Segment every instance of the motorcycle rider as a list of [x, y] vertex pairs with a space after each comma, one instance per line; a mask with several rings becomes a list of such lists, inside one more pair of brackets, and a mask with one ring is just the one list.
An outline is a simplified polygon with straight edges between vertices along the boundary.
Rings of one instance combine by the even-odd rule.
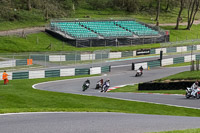
[[191, 94], [192, 96], [193, 94], [194, 98], [197, 92], [197, 89], [199, 84], [197, 80], [196, 80], [194, 84], [193, 82], [193, 85], [191, 87], [192, 92]]
[[[87, 86], [85, 85], [88, 84], [90, 85], [90, 80], [88, 79], [84, 82], [83, 87]], [[84, 92], [86, 89], [83, 89]], [[89, 86], [88, 87], [89, 89]]]
[[110, 86], [110, 80], [108, 79], [104, 82], [101, 92], [107, 92], [107, 91]]
[[98, 81], [96, 87], [96, 89], [102, 89], [103, 83], [103, 79], [102, 79]]
[[142, 75], [143, 73], [143, 67], [141, 65], [139, 69], [141, 73]]

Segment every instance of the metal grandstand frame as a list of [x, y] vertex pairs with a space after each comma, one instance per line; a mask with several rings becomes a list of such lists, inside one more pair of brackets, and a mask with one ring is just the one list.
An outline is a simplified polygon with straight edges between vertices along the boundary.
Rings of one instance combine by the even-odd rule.
[[109, 37], [100, 38], [102, 37], [96, 38], [74, 38], [70, 36], [65, 33], [60, 32], [60, 30], [51, 27], [50, 24], [46, 26], [46, 32], [61, 40], [66, 42], [76, 47], [87, 47], [106, 46], [117, 46], [132, 45], [149, 44], [156, 43], [160, 43], [169, 42], [169, 36], [170, 38], [169, 31], [165, 31], [156, 26], [154, 26], [144, 23], [138, 21], [134, 19], [111, 19], [96, 19], [92, 19], [84, 18], [82, 19], [55, 19], [50, 21], [53, 22], [78, 22], [76, 23], [87, 21], [95, 22], [96, 21], [135, 21], [150, 28], [155, 30], [159, 32], [159, 35], [137, 36], [130, 37], [125, 36]]

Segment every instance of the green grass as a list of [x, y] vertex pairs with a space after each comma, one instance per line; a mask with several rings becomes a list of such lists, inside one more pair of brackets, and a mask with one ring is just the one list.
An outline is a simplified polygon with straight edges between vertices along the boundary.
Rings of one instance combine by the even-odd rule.
[[47, 23], [44, 19], [43, 16], [43, 12], [38, 10], [33, 9], [30, 11], [23, 10], [17, 11], [17, 15], [19, 19], [20, 20], [8, 21], [0, 21], [0, 31], [4, 31], [7, 30], [23, 28], [32, 27], [43, 26]]
[[200, 79], [200, 71], [185, 71], [187, 72], [182, 72], [177, 74], [166, 77], [158, 80], [157, 81], [172, 80], [172, 81], [175, 80], [195, 80]]
[[[56, 51], [89, 51], [102, 50], [109, 49], [112, 51], [123, 51], [140, 49], [151, 48], [155, 48], [161, 46], [158, 44], [153, 44], [149, 45], [149, 44], [133, 46], [119, 47], [101, 47], [77, 48], [70, 45], [62, 42], [62, 41], [56, 39], [49, 35], [45, 33], [38, 33], [36, 34], [30, 34], [25, 38], [14, 36], [8, 36], [0, 37], [0, 52], [11, 52], [9, 53], [16, 52], [33, 52]], [[52, 45], [52, 49], [48, 48], [48, 47], [51, 43]]]
[[200, 128], [196, 129], [193, 129], [181, 130], [170, 131], [156, 132], [151, 132], [154, 133], [199, 133], [200, 132]]
[[191, 29], [192, 30], [185, 30], [186, 26], [180, 26], [180, 30], [176, 30], [175, 31], [174, 26], [168, 26], [160, 27], [166, 30], [170, 30], [170, 41], [177, 41], [190, 40], [200, 38], [200, 32], [199, 28], [200, 30], [200, 25], [193, 25]]
[[187, 66], [191, 65], [191, 62], [185, 62], [183, 63], [174, 64], [165, 66], [163, 67], [176, 67]]
[[138, 84], [134, 85], [128, 85], [124, 87], [119, 88], [111, 91], [109, 92], [123, 92], [138, 93], [153, 93], [168, 94], [185, 94], [185, 90], [154, 90], [156, 91], [150, 90], [145, 90], [139, 91], [138, 88]]
[[47, 112], [51, 111], [82, 112], [114, 112], [135, 113], [146, 114], [167, 115], [190, 116], [195, 116], [199, 117], [200, 115], [199, 110], [193, 109], [189, 109], [177, 107], [169, 107], [171, 106], [153, 104], [137, 102], [128, 101], [112, 99], [108, 98], [103, 98], [91, 96], [85, 96], [81, 95], [69, 94], [55, 92], [51, 92], [34, 89], [32, 89], [32, 85], [37, 83], [46, 81], [62, 79], [73, 78], [74, 77], [65, 77], [63, 78], [50, 78], [46, 79], [18, 80], [14, 80], [10, 81], [9, 85], [3, 85], [3, 80], [0, 84], [0, 113], [23, 112]]

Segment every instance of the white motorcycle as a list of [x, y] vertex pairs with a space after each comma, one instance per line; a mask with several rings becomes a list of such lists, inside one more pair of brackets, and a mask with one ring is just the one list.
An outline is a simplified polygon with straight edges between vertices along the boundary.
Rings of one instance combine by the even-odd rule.
[[102, 86], [101, 81], [98, 81], [96, 85], [96, 88], [94, 89], [100, 89]]
[[143, 73], [142, 70], [138, 69], [136, 73], [135, 77], [142, 76]]
[[108, 88], [110, 87], [110, 83], [108, 82], [106, 82], [103, 86], [101, 92], [107, 92]]
[[190, 87], [187, 87], [185, 96], [187, 99], [191, 97], [193, 97], [199, 99], [200, 97], [200, 88], [197, 88], [196, 93], [195, 91], [195, 96], [193, 95], [192, 94], [193, 91], [192, 90]]

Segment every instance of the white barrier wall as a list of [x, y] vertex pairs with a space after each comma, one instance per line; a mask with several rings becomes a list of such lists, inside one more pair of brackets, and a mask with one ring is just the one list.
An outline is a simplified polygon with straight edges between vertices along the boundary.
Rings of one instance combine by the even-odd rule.
[[196, 45], [198, 51], [199, 49], [200, 51], [200, 45]]
[[185, 46], [181, 47], [177, 47], [177, 52], [186, 52], [187, 51], [187, 47]]
[[155, 54], [160, 54], [160, 51], [164, 51], [162, 52], [165, 53], [167, 52], [166, 48], [157, 48], [159, 49], [155, 49]]
[[90, 68], [90, 75], [99, 74], [101, 74], [101, 67], [93, 67], [95, 68]]
[[[12, 72], [6, 72], [8, 75], [8, 80], [12, 80]], [[4, 72], [0, 72], [0, 80], [4, 80], [2, 79], [3, 73]]]
[[135, 70], [139, 69], [142, 65], [143, 69], [147, 69], [148, 68], [147, 63], [148, 62], [143, 62], [145, 63], [139, 63], [135, 64]]
[[113, 53], [109, 53], [109, 58], [121, 58], [122, 57], [122, 53], [120, 52], [111, 52]]
[[74, 76], [75, 74], [75, 68], [70, 68], [66, 69], [60, 69], [60, 74], [61, 78], [63, 76]]
[[8, 61], [1, 61], [0, 64], [0, 68], [13, 67], [17, 66], [16, 65], [16, 60], [12, 60]]
[[43, 70], [39, 70], [37, 71], [29, 71], [29, 79], [43, 78], [45, 78], [45, 71]]
[[95, 54], [85, 54], [81, 55], [81, 61], [86, 60], [95, 60]]
[[162, 66], [171, 65], [173, 64], [173, 58], [168, 58], [170, 59], [163, 59], [162, 62]]
[[136, 56], [136, 51], [133, 51], [133, 56]]
[[65, 55], [49, 55], [49, 61], [66, 61], [66, 59]]
[[[184, 62], [190, 62], [191, 60], [191, 55], [187, 55], [189, 56], [184, 56]], [[196, 60], [196, 56], [194, 55], [192, 55], [192, 60]]]

